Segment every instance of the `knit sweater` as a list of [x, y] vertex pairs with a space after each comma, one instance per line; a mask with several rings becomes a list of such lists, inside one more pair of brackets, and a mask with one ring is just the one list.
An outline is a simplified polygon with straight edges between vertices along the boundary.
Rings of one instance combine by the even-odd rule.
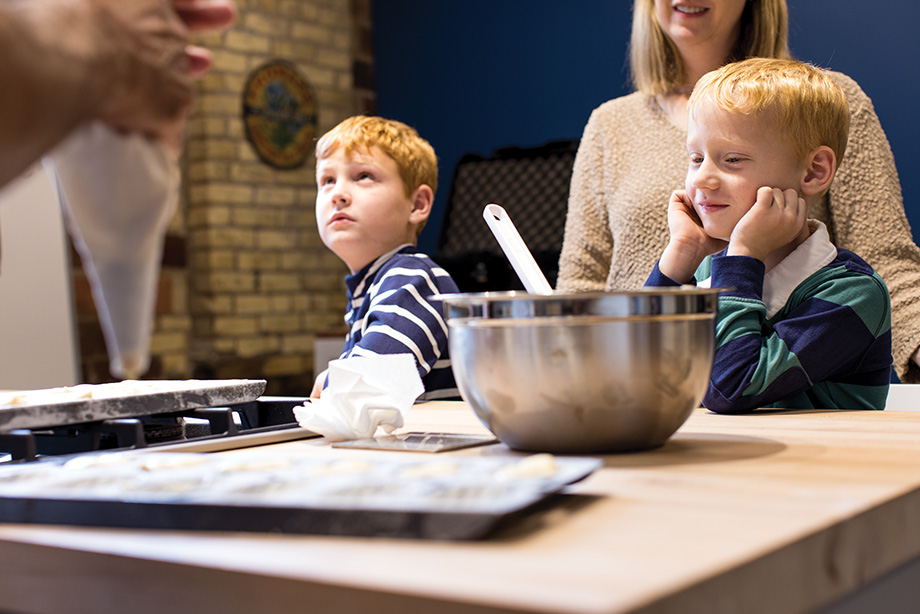
[[408, 353], [414, 355], [425, 390], [418, 400], [459, 398], [450, 363], [448, 348], [448, 329], [444, 320], [440, 301], [432, 300], [433, 295], [459, 292], [457, 287], [447, 272], [410, 245], [405, 245], [380, 257], [356, 273], [345, 277], [348, 307], [345, 319], [348, 330], [345, 346], [340, 358], [365, 355]]
[[[674, 126], [652, 98], [638, 92], [606, 102], [593, 112], [585, 128], [574, 165], [557, 288], [568, 292], [640, 287], [668, 242], [667, 209], [670, 192], [684, 187], [687, 165], [686, 132]], [[898, 177], [890, 147], [869, 98], [852, 79], [839, 73], [830, 73], [846, 95], [850, 108], [851, 124], [847, 149], [828, 195], [809, 210], [809, 216], [826, 223], [832, 243], [860, 255], [882, 276], [891, 294], [894, 367], [903, 382], [920, 382], [920, 369], [909, 360], [920, 345], [920, 250], [914, 243], [904, 210]]]
[[[716, 348], [710, 383], [702, 405], [719, 413], [738, 413], [762, 407], [844, 409], [884, 409], [888, 392], [891, 362], [891, 327], [889, 294], [882, 280], [863, 259], [846, 250], [839, 250], [830, 243], [825, 226], [812, 221], [813, 232], [805, 241], [768, 272], [761, 260], [743, 256], [728, 256], [723, 252], [705, 260], [694, 276], [705, 286], [727, 288], [720, 296], [716, 324]], [[677, 285], [656, 267], [646, 284], [651, 285]]]

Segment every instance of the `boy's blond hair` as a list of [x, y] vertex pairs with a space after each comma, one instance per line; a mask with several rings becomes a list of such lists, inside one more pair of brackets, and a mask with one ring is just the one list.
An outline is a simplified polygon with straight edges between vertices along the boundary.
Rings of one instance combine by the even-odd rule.
[[828, 146], [834, 152], [838, 166], [845, 152], [848, 137], [850, 117], [847, 101], [842, 90], [830, 77], [826, 71], [798, 61], [758, 58], [753, 58], [744, 61], [726, 65], [703, 76], [695, 86], [688, 103], [691, 115], [695, 113], [701, 101], [708, 101], [725, 111], [774, 122], [777, 132], [791, 143], [800, 160], [804, 160], [809, 153], [819, 146]]
[[[633, 19], [629, 50], [631, 75], [634, 87], [647, 95], [669, 94], [686, 84], [685, 68], [676, 46], [660, 27], [655, 10], [655, 0], [634, 0]], [[727, 62], [736, 61], [754, 57], [787, 59], [791, 57], [788, 44], [788, 10], [786, 0], [758, 0], [754, 2], [746, 2], [741, 18], [739, 38]]]
[[409, 198], [417, 188], [426, 184], [436, 193], [438, 176], [437, 159], [433, 148], [428, 141], [422, 138], [415, 129], [401, 122], [374, 116], [355, 116], [344, 120], [317, 141], [315, 151], [317, 160], [323, 159], [341, 147], [346, 155], [357, 149], [369, 150], [375, 146], [396, 162], [406, 195]]

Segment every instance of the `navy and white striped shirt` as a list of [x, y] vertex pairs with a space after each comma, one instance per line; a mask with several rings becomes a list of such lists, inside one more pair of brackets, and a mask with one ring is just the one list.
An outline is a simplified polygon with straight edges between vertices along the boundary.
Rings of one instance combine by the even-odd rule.
[[430, 299], [435, 294], [459, 292], [458, 288], [447, 272], [411, 245], [404, 245], [381, 256], [358, 272], [345, 277], [348, 305], [345, 320], [348, 330], [345, 346], [340, 358], [368, 355], [410, 353], [414, 355], [425, 390], [418, 400], [460, 398], [451, 368], [448, 349], [448, 329], [444, 320], [441, 302]]

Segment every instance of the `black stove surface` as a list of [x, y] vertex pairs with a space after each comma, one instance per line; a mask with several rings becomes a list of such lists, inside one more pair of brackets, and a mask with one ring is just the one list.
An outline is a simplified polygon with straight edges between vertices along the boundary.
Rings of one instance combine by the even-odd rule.
[[313, 434], [298, 427], [292, 408], [303, 404], [306, 399], [302, 397], [276, 397], [264, 396], [248, 402], [220, 407], [200, 408], [128, 418], [116, 418], [77, 424], [26, 429], [17, 429], [0, 432], [0, 462], [27, 462], [51, 456], [71, 455], [94, 451], [135, 449], [162, 446], [193, 447], [187, 444], [213, 443], [210, 449], [240, 447], [253, 440], [258, 441], [257, 435], [299, 429], [302, 433], [291, 433], [288, 438], [308, 437]]

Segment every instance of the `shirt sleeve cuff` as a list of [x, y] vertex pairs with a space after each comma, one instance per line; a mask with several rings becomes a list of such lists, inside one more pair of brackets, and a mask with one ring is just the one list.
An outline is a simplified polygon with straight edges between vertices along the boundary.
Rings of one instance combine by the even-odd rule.
[[[648, 287], [680, 286], [685, 284], [681, 284], [662, 273], [659, 268], [659, 262], [656, 261], [652, 272], [647, 279], [644, 285]], [[693, 280], [693, 284], [695, 285], [695, 280]]]
[[712, 257], [712, 274], [711, 288], [727, 288], [722, 294], [728, 296], [734, 296], [762, 300], [765, 275], [765, 264], [758, 259], [746, 256], [724, 256]]

